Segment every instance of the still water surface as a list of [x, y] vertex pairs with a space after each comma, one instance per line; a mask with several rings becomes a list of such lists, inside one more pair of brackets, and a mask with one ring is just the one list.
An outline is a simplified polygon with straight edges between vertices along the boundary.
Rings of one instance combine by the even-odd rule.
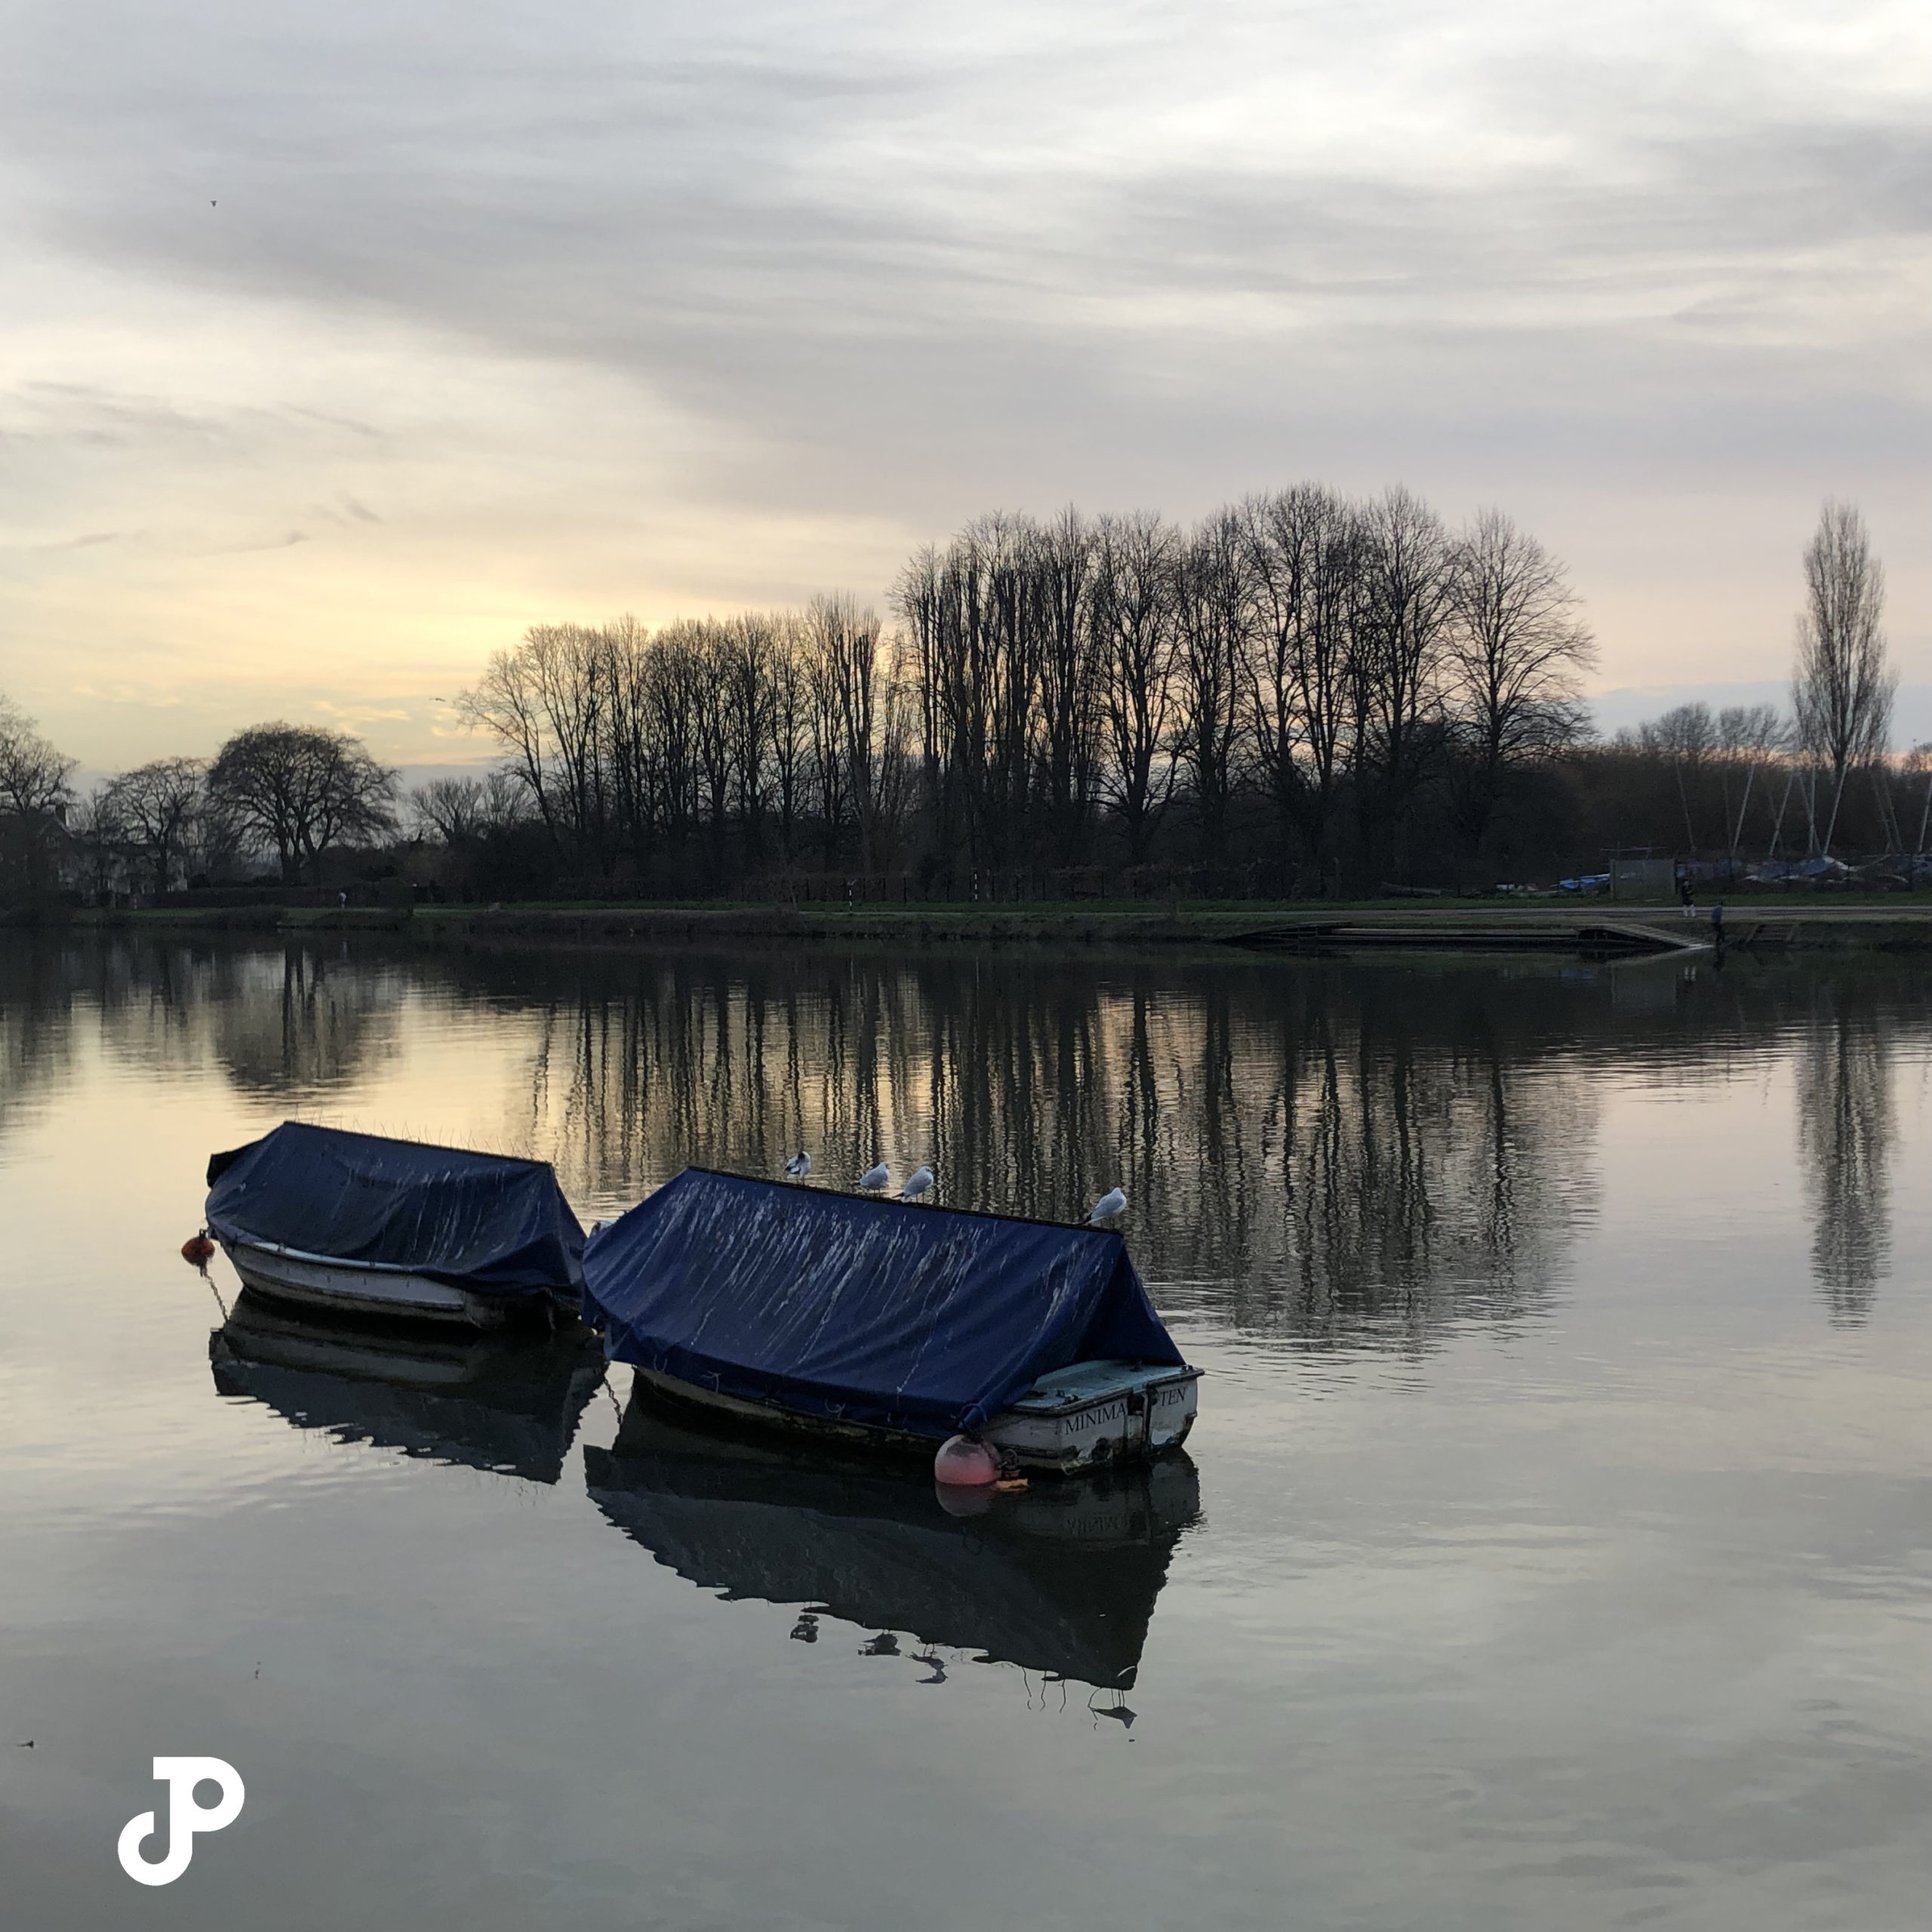
[[[39, 1932], [126, 1927], [807, 1927], [1917, 1928], [1932, 1884], [1932, 975], [1889, 964], [1576, 967], [764, 952], [491, 958], [14, 940], [0, 957], [0, 1917]], [[772, 1174], [801, 1145], [826, 1178], [929, 1160], [954, 1204], [1068, 1216], [1121, 1181], [1131, 1247], [1185, 1350], [1208, 1371], [1191, 1459], [1109, 1490], [1034, 1489], [984, 1518], [955, 1521], [916, 1478], [806, 1469], [654, 1423], [582, 1351], [321, 1337], [235, 1301], [224, 1260], [205, 1282], [176, 1256], [198, 1223], [205, 1158], [290, 1115], [549, 1158], [585, 1220], [623, 1208], [690, 1161]], [[247, 1779], [245, 1812], [165, 1891], [130, 1884], [112, 1850], [158, 1754], [223, 1756]]]

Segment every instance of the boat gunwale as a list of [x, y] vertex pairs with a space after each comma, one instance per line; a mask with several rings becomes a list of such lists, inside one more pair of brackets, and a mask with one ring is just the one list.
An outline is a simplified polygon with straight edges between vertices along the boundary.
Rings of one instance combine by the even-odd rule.
[[407, 1277], [483, 1301], [509, 1303], [536, 1297], [577, 1300], [581, 1291], [571, 1284], [546, 1284], [531, 1288], [497, 1289], [480, 1287], [467, 1281], [452, 1281], [417, 1266], [361, 1260], [298, 1249], [289, 1245], [252, 1238], [245, 1239], [221, 1239], [220, 1244], [233, 1262], [233, 1251], [238, 1248], [346, 1272]]
[[[368, 1261], [302, 1250], [285, 1244], [253, 1237], [222, 1241], [225, 1249], [240, 1247], [300, 1262], [357, 1272], [413, 1276], [429, 1281], [437, 1281], [437, 1278], [417, 1266], [408, 1264]], [[438, 1282], [438, 1285], [452, 1286], [456, 1284]]]

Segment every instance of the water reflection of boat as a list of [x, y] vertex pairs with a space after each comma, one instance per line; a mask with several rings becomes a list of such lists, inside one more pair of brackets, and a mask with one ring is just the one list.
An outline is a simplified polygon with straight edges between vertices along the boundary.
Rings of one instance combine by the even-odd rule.
[[895, 1632], [1106, 1688], [1131, 1684], [1174, 1546], [1199, 1513], [1197, 1473], [1184, 1452], [1088, 1478], [1035, 1484], [1023, 1493], [976, 1496], [976, 1513], [949, 1514], [926, 1477], [886, 1463], [801, 1456], [798, 1444], [775, 1444], [686, 1427], [641, 1389], [635, 1389], [612, 1450], [585, 1450], [589, 1494], [608, 1518], [666, 1566], [699, 1586], [823, 1613], [874, 1632]]
[[604, 1358], [595, 1339], [578, 1327], [554, 1337], [512, 1341], [451, 1331], [405, 1331], [284, 1315], [271, 1303], [245, 1291], [225, 1323], [210, 1335], [210, 1355], [215, 1385], [222, 1395], [257, 1400], [299, 1429], [321, 1430], [340, 1441], [399, 1448], [411, 1456], [555, 1484], [585, 1407], [604, 1378]]

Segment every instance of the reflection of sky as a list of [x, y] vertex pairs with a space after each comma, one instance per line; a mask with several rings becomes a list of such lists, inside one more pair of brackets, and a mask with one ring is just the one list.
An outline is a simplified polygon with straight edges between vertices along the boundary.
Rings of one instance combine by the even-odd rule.
[[91, 768], [211, 744], [238, 721], [281, 712], [366, 728], [383, 755], [427, 763], [473, 749], [437, 705], [533, 620], [685, 614], [844, 586], [878, 600], [909, 550], [989, 508], [1156, 507], [1189, 517], [1239, 491], [1318, 474], [1358, 491], [1403, 480], [1457, 514], [1500, 500], [1573, 561], [1616, 686], [1782, 675], [1801, 546], [1827, 489], [1863, 500], [1890, 561], [1908, 682], [1932, 674], [1932, 590], [1923, 561], [1927, 27], [1900, 0], [1537, 7], [1518, 0], [1378, 0], [1374, 5], [845, 7], [466, 8], [420, 0], [377, 10], [23, 4], [0, 63], [0, 239], [11, 272], [0, 323], [12, 537], [0, 557], [0, 676]]
[[[1590, 1098], [1524, 1115], [1576, 1143], [1545, 1153], [1588, 1192], [1546, 1295], [1510, 1310], [1468, 1303], [1422, 1348], [1291, 1346], [1293, 1334], [1189, 1307], [1183, 1332], [1210, 1373], [1195, 1438], [1205, 1520], [1181, 1541], [1154, 1612], [1128, 1732], [1057, 1687], [950, 1657], [946, 1684], [830, 1622], [808, 1647], [784, 1605], [717, 1601], [655, 1562], [601, 1519], [574, 1460], [554, 1489], [337, 1441], [216, 1392], [207, 1355], [215, 1299], [174, 1252], [198, 1213], [202, 1161], [287, 1110], [263, 1081], [157, 1048], [144, 1000], [72, 1001], [69, 1054], [0, 1137], [0, 1216], [11, 1247], [0, 1291], [0, 1671], [8, 1725], [39, 1746], [0, 1758], [0, 1846], [25, 1923], [113, 1925], [126, 1916], [125, 1884], [101, 1847], [147, 1796], [146, 1761], [158, 1750], [213, 1749], [250, 1780], [244, 1826], [197, 1849], [194, 1895], [143, 1901], [158, 1925], [294, 1928], [388, 1921], [416, 1900], [480, 1932], [660, 1918], [679, 1925], [1281, 1924], [1284, 1898], [1310, 1924], [1611, 1927], [1663, 1902], [1687, 1924], [1912, 1924], [1925, 1887], [1924, 1415], [1932, 1391], [1932, 1207], [1919, 1187], [1894, 1186], [1890, 1265], [1860, 1324], [1842, 1326], [1815, 1285], [1800, 1100], [1820, 976], [1789, 973], [1747, 1024], [1706, 977], [1641, 1022], [1534, 1034], [1516, 1077]], [[509, 1146], [564, 1134], [567, 1081], [530, 1100], [539, 1047], [580, 983], [571, 964], [461, 980], [429, 964], [386, 984], [382, 1042], [299, 1100], [340, 1122]], [[1881, 973], [1865, 1006], [1888, 1026], [1892, 1172], [1921, 1173], [1930, 1132], [1924, 1032], [1905, 977]], [[1617, 1014], [1601, 980], [1573, 983], [1571, 1017]], [[281, 977], [234, 974], [212, 983], [280, 1000]], [[1170, 1011], [1177, 1051], [1192, 975], [1175, 967]], [[600, 1398], [580, 1439], [608, 1446], [616, 1416]]]

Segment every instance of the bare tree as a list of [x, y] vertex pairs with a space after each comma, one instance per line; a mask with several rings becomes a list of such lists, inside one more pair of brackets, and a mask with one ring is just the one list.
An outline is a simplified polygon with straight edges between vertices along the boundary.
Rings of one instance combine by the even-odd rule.
[[[1792, 728], [1774, 705], [1760, 704], [1721, 708], [1716, 715], [1715, 736], [1727, 832], [1727, 857], [1736, 861], [1752, 796], [1762, 777], [1768, 783], [1777, 762], [1790, 747]], [[1733, 778], [1741, 768], [1743, 777], [1742, 794], [1734, 814], [1730, 809]]]
[[478, 776], [452, 777], [435, 780], [412, 789], [408, 798], [410, 823], [416, 836], [454, 848], [470, 843], [518, 820], [525, 789], [514, 771], [499, 767]]
[[1339, 786], [1350, 750], [1357, 584], [1363, 552], [1359, 514], [1334, 493], [1315, 485], [1304, 485], [1244, 503], [1241, 512], [1248, 565], [1254, 582], [1257, 617], [1244, 667], [1245, 708], [1257, 766], [1274, 799], [1285, 835], [1297, 835], [1320, 877]]
[[1247, 654], [1251, 582], [1240, 523], [1234, 512], [1223, 510], [1204, 521], [1186, 544], [1181, 560], [1177, 662], [1177, 755], [1189, 779], [1196, 812], [1201, 854], [1211, 863], [1223, 859], [1241, 724], [1240, 680]]
[[1863, 518], [1853, 506], [1828, 500], [1804, 559], [1807, 606], [1798, 622], [1793, 697], [1800, 747], [1829, 782], [1830, 804], [1822, 847], [1829, 856], [1848, 774], [1854, 767], [1875, 761], [1887, 749], [1897, 675], [1888, 669], [1881, 623], [1884, 593], [1883, 567], [1872, 553]]
[[1438, 679], [1452, 612], [1451, 598], [1454, 576], [1448, 539], [1435, 513], [1407, 490], [1397, 487], [1370, 505], [1364, 513], [1363, 562], [1355, 623], [1355, 779], [1364, 844], [1377, 871], [1392, 857], [1427, 764], [1433, 723], [1439, 714]]
[[788, 614], [777, 621], [774, 654], [770, 676], [769, 747], [773, 785], [778, 815], [780, 852], [786, 865], [793, 863], [798, 824], [804, 806], [808, 753], [809, 689], [801, 660], [798, 623]]
[[0, 693], [0, 808], [24, 818], [57, 815], [73, 797], [69, 781], [75, 764], [38, 734], [34, 720], [23, 715], [10, 698]]
[[1706, 762], [1719, 750], [1718, 726], [1709, 706], [1701, 702], [1689, 702], [1668, 710], [1654, 720], [1645, 721], [1637, 728], [1635, 740], [1641, 749], [1670, 765], [1684, 830], [1687, 849], [1694, 851], [1700, 844], [1694, 800], [1701, 790], [1700, 780]]
[[651, 650], [668, 675], [658, 686], [665, 710], [675, 705], [682, 715], [674, 722], [666, 717], [667, 734], [688, 746], [688, 766], [696, 807], [693, 817], [703, 819], [710, 844], [706, 880], [712, 890], [720, 890], [726, 866], [732, 783], [737, 766], [738, 736], [734, 724], [731, 651], [723, 626], [708, 619], [678, 620], [660, 632]]
[[1040, 641], [1038, 653], [1041, 769], [1048, 835], [1060, 863], [1071, 865], [1080, 858], [1095, 789], [1095, 658], [1091, 620], [1095, 536], [1071, 505], [1037, 535], [1034, 549]]
[[111, 785], [100, 785], [69, 808], [65, 822], [83, 891], [90, 900], [101, 903], [128, 887], [128, 844], [125, 826], [115, 808]]
[[103, 804], [103, 817], [110, 819], [121, 838], [148, 868], [154, 891], [166, 892], [177, 869], [185, 875], [187, 859], [207, 804], [205, 762], [192, 758], [179, 757], [155, 761], [118, 776], [109, 783]]
[[860, 620], [850, 598], [816, 598], [804, 617], [801, 629], [808, 698], [807, 721], [811, 788], [819, 817], [826, 866], [835, 866], [845, 828], [854, 814], [857, 793], [869, 783], [869, 772], [854, 770], [855, 754], [869, 764], [872, 703], [871, 656], [878, 638], [875, 621], [864, 639], [854, 635]]
[[774, 672], [780, 648], [780, 635], [771, 617], [746, 613], [730, 620], [724, 628], [723, 651], [735, 778], [735, 805], [743, 836], [746, 866], [753, 869], [762, 863], [765, 845], [765, 822], [772, 771], [771, 747], [775, 733], [777, 696]]
[[869, 811], [873, 863], [882, 872], [889, 870], [900, 858], [900, 844], [911, 810], [918, 770], [915, 740], [919, 709], [915, 682], [908, 669], [910, 655], [903, 635], [895, 632], [888, 641], [888, 655], [879, 676]]
[[1094, 665], [1108, 757], [1100, 780], [1102, 799], [1124, 828], [1130, 863], [1140, 866], [1172, 795], [1175, 765], [1171, 754], [1180, 540], [1177, 531], [1153, 513], [1101, 518], [1097, 525], [1090, 620], [1094, 638]]
[[1460, 754], [1455, 797], [1462, 831], [1472, 851], [1482, 846], [1512, 772], [1574, 742], [1585, 722], [1578, 678], [1595, 660], [1595, 649], [1561, 564], [1504, 514], [1494, 509], [1480, 512], [1455, 545], [1450, 571], [1450, 609], [1444, 665], [1454, 734]]
[[11, 820], [5, 843], [17, 857], [20, 882], [30, 894], [44, 890], [52, 878], [53, 855], [66, 813], [74, 797], [69, 782], [75, 764], [38, 733], [34, 721], [21, 712], [12, 701], [0, 693], [0, 816]]
[[275, 721], [238, 732], [223, 746], [207, 774], [208, 797], [245, 833], [275, 851], [285, 880], [292, 883], [306, 865], [319, 884], [322, 857], [331, 848], [349, 840], [375, 838], [394, 829], [397, 774], [372, 759], [361, 741], [351, 735]]
[[606, 861], [609, 811], [607, 723], [614, 685], [614, 638], [634, 644], [638, 627], [627, 617], [608, 630], [571, 623], [532, 626], [515, 651], [497, 652], [477, 685], [458, 697], [457, 712], [471, 727], [487, 731], [506, 749], [543, 822], [559, 844], [594, 866]]
[[1035, 798], [1050, 788], [1040, 777], [1044, 727], [1041, 662], [1049, 625], [1044, 538], [1031, 518], [1000, 513], [976, 521], [942, 552], [922, 552], [903, 573], [895, 597], [922, 682], [923, 755], [936, 843], [949, 860], [961, 854], [973, 865], [1005, 863], [1031, 848]]

